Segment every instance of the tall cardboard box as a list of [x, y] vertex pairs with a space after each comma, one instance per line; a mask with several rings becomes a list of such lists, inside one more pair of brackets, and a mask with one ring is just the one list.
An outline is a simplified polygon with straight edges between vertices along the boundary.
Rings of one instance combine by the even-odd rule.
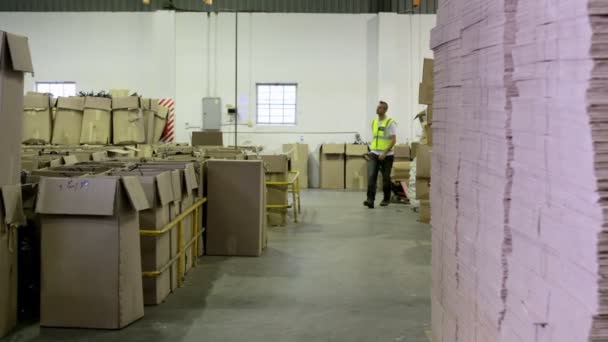
[[[265, 169], [265, 177], [266, 181], [279, 182], [285, 182], [289, 180], [289, 160], [287, 155], [263, 155], [261, 156]], [[288, 205], [288, 185], [266, 185], [267, 205]], [[272, 208], [267, 210], [267, 223], [271, 226], [287, 226], [287, 209]]]
[[345, 189], [345, 144], [324, 144], [321, 148], [320, 172], [321, 184], [321, 189]]
[[431, 147], [427, 145], [421, 144], [417, 146], [416, 159], [416, 178], [431, 178]]
[[283, 144], [283, 152], [290, 155], [291, 161], [291, 171], [299, 171], [299, 180], [300, 188], [303, 189], [308, 188], [308, 168], [309, 148], [307, 144]]
[[141, 109], [139, 97], [133, 96], [128, 97], [118, 97], [112, 99], [113, 119], [113, 138], [114, 144], [137, 144], [145, 142], [145, 129], [143, 112]]
[[21, 99], [23, 99], [23, 111], [22, 142], [26, 144], [48, 144], [51, 142], [52, 128], [52, 123], [51, 100], [50, 95], [30, 92]]
[[430, 179], [424, 178], [417, 178], [416, 181], [416, 195], [417, 199], [422, 200], [429, 200], [430, 198]]
[[72, 97], [59, 97], [57, 103], [57, 109], [54, 122], [52, 143], [56, 145], [77, 145], [80, 143], [80, 139], [82, 127], [85, 97], [74, 96]]
[[[10, 332], [16, 324], [17, 318], [17, 247], [14, 226], [21, 220], [14, 213], [19, 211], [17, 207], [21, 205], [21, 199], [14, 196], [20, 196], [19, 187], [21, 168], [21, 152], [23, 112], [24, 107], [23, 86], [24, 72], [33, 72], [28, 42], [28, 38], [0, 31], [0, 159], [3, 163], [0, 167], [0, 186], [2, 190], [4, 212], [0, 213], [0, 337], [4, 336]], [[50, 125], [49, 127], [49, 141], [50, 139]]]
[[208, 201], [207, 255], [226, 256], [261, 256], [263, 245], [265, 215], [264, 194], [265, 190], [264, 181], [264, 169], [262, 161], [227, 160], [209, 160], [207, 164]]
[[86, 97], [84, 103], [84, 110], [81, 130], [80, 143], [82, 144], [97, 145], [106, 145], [111, 143], [111, 132], [112, 116], [111, 112], [112, 108], [112, 101], [110, 98], [96, 97]]
[[346, 189], [353, 190], [363, 190], [367, 189], [368, 175], [368, 159], [369, 149], [367, 145], [359, 145], [347, 144], [346, 147]]
[[144, 316], [139, 227], [139, 212], [149, 208], [145, 194], [137, 177], [117, 177], [42, 178], [39, 184], [39, 192], [36, 209], [41, 221], [41, 326], [58, 327], [112, 329], [120, 329]]
[[[140, 236], [141, 248], [142, 268], [143, 272], [163, 271], [156, 277], [143, 277], [143, 296], [145, 305], [156, 305], [161, 303], [171, 294], [171, 272], [170, 267], [166, 267], [170, 261], [171, 244], [170, 233], [157, 236]], [[141, 183], [151, 208], [139, 212], [140, 230], [161, 230], [171, 221], [169, 206], [174, 201], [173, 194], [171, 171], [148, 171], [138, 170], [136, 171], [124, 171], [111, 173], [112, 175], [121, 176], [129, 175], [138, 177]]]

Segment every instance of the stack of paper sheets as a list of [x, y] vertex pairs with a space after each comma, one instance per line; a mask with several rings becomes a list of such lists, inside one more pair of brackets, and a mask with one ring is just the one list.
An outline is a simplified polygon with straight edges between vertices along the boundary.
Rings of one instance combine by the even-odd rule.
[[608, 261], [607, 220], [608, 162], [608, 17], [608, 2], [597, 0], [444, 0], [439, 3], [438, 24], [432, 33], [431, 46], [435, 52], [435, 89], [434, 140], [431, 198], [433, 233], [433, 333], [435, 341], [506, 341], [511, 342], [608, 341]]

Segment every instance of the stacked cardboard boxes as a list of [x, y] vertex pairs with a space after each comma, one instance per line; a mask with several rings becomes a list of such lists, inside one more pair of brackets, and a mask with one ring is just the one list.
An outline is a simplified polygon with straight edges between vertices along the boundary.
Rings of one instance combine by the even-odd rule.
[[78, 145], [80, 141], [83, 123], [83, 116], [85, 100], [85, 97], [61, 97], [57, 99], [56, 111], [53, 129], [52, 144], [57, 145]]
[[30, 92], [23, 98], [23, 121], [22, 142], [28, 144], [47, 144], [51, 143], [52, 125], [51, 98], [48, 94], [44, 94]]
[[0, 219], [0, 337], [7, 335], [15, 326], [17, 322], [17, 250], [16, 227], [25, 223], [22, 208], [20, 180], [21, 167], [20, 156], [20, 150], [22, 127], [22, 118], [21, 111], [23, 107], [23, 87], [24, 73], [33, 71], [27, 38], [20, 36], [0, 31], [0, 159], [2, 163], [0, 167], [0, 190], [2, 194], [2, 212]]

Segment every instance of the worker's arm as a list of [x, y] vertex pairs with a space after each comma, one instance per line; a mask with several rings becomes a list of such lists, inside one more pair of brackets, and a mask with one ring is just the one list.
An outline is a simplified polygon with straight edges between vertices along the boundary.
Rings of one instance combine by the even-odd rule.
[[385, 150], [381, 156], [380, 160], [384, 160], [388, 154], [396, 144], [396, 135], [392, 135], [391, 137], [391, 141], [388, 148]]

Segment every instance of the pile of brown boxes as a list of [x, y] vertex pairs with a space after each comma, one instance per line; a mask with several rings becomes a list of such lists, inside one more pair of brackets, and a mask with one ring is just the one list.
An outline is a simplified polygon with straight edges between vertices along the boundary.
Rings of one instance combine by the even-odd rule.
[[367, 145], [351, 144], [325, 144], [321, 146], [320, 167], [321, 189], [339, 189], [362, 190], [367, 189], [367, 164], [369, 149]]
[[394, 182], [403, 182], [408, 183], [410, 176], [410, 172], [411, 152], [409, 144], [401, 144], [394, 147], [394, 161], [392, 170], [391, 179]]
[[[268, 182], [277, 182], [281, 183], [289, 181], [289, 159], [287, 155], [283, 154], [278, 154], [276, 155], [260, 155], [261, 158], [264, 163], [265, 171], [265, 180]], [[280, 184], [271, 184], [266, 186], [267, 194], [267, 205], [286, 206], [288, 205], [288, 185]], [[287, 208], [268, 208], [267, 213], [268, 219], [267, 221], [270, 226], [285, 226], [287, 223]]]
[[30, 92], [25, 95], [23, 106], [23, 130], [22, 143], [27, 144], [47, 144], [72, 146], [81, 144], [100, 145], [106, 145], [112, 143], [116, 145], [155, 144], [159, 142], [165, 126], [169, 108], [160, 105], [158, 100], [141, 98], [137, 96], [119, 97], [110, 98], [86, 96], [60, 97], [54, 102], [48, 94]]
[[19, 115], [23, 107], [23, 87], [24, 73], [33, 71], [27, 38], [20, 36], [0, 31], [0, 85], [0, 154], [1, 163], [0, 168], [0, 190], [2, 197], [2, 218], [0, 222], [0, 337], [7, 335], [17, 324], [17, 250], [16, 227], [25, 223], [22, 206], [20, 179], [21, 168], [20, 151], [22, 124], [22, 115]]

